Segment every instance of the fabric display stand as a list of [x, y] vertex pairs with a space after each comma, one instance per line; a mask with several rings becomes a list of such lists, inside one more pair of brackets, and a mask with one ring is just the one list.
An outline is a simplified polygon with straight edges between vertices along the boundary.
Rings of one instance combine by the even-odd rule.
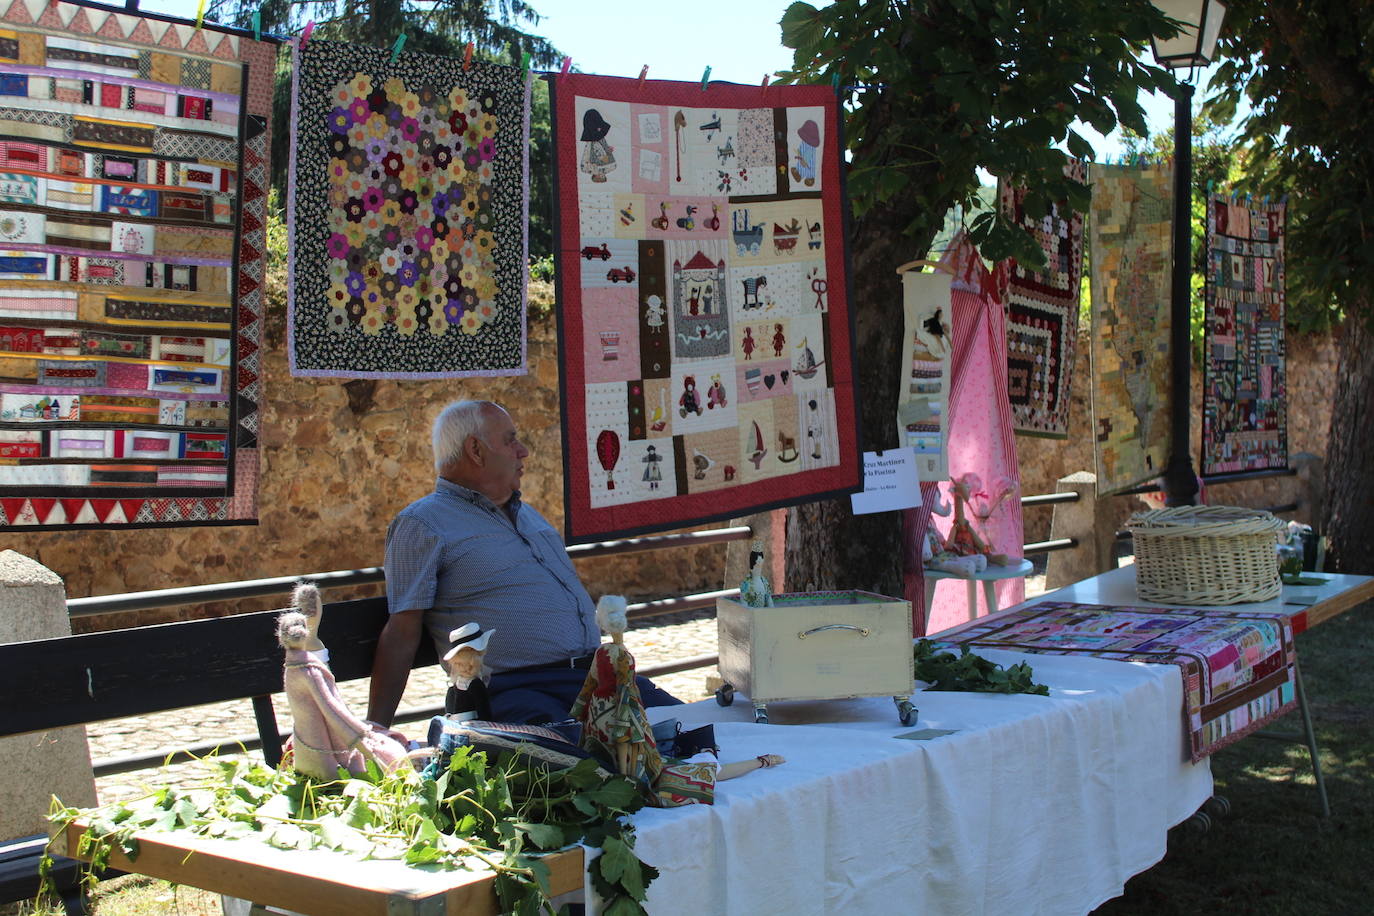
[[[1019, 557], [1024, 539], [1019, 492], [1019, 475], [1005, 372], [1007, 339], [995, 275], [987, 270], [967, 237], [961, 234], [947, 252], [944, 263], [955, 271], [950, 300], [953, 350], [949, 400], [948, 475], [977, 474], [986, 488], [1016, 486], [1018, 491], [1000, 504], [987, 520], [972, 520], [995, 551]], [[914, 631], [919, 635], [934, 633], [967, 620], [969, 604], [962, 582], [937, 588], [932, 608], [924, 608], [925, 582], [920, 550], [929, 524], [934, 524], [945, 536], [952, 525], [952, 515], [944, 518], [930, 511], [937, 497], [952, 505], [949, 481], [941, 483], [922, 483], [923, 506], [904, 512], [905, 597], [912, 602]], [[1015, 577], [995, 583], [998, 606], [1006, 607], [1024, 600], [1024, 580]], [[976, 500], [972, 508], [996, 498], [995, 492]], [[985, 599], [978, 596], [979, 613], [986, 613]]]

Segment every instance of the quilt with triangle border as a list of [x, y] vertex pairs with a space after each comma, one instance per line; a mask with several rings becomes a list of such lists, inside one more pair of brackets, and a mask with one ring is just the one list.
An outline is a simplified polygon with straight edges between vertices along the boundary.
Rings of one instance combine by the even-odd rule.
[[47, 0], [0, 0], [0, 530], [153, 527], [256, 523], [257, 511], [266, 196], [270, 181], [270, 121], [276, 48], [272, 44], [168, 19]]

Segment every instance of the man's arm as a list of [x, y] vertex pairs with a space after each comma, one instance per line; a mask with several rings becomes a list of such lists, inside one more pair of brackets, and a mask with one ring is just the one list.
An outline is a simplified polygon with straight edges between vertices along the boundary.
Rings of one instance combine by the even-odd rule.
[[405, 689], [418, 645], [424, 630], [423, 621], [425, 610], [415, 609], [391, 614], [379, 638], [371, 677], [369, 693], [368, 720], [391, 728], [398, 705]]

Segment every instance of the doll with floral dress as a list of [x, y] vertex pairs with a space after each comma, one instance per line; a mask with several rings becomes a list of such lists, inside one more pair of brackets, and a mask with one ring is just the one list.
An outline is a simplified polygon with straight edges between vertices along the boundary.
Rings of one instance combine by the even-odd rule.
[[988, 503], [988, 494], [982, 491], [982, 480], [975, 474], [969, 473], [951, 479], [951, 491], [954, 501], [954, 522], [943, 544], [944, 552], [957, 557], [981, 556], [986, 558], [986, 563], [997, 566], [1016, 566], [1019, 560], [1002, 553], [996, 553], [975, 529], [967, 516], [976, 495], [985, 501], [981, 510], [973, 510], [980, 520], [986, 521], [1008, 497], [1014, 495], [1018, 488], [1016, 483], [1006, 478], [1001, 479], [998, 495]]

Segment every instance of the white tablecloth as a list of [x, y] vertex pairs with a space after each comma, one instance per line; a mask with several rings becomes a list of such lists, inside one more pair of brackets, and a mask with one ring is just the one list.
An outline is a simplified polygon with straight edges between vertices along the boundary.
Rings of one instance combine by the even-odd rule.
[[[788, 763], [719, 784], [715, 805], [637, 812], [637, 854], [662, 872], [649, 891], [650, 914], [958, 914], [1082, 914], [1121, 892], [1125, 880], [1163, 858], [1168, 828], [1188, 817], [1212, 792], [1208, 763], [1188, 764], [1182, 721], [1181, 679], [1177, 667], [987, 650], [979, 653], [1006, 666], [1026, 658], [1052, 696], [920, 692], [914, 696], [920, 719], [910, 728], [900, 726], [894, 704], [887, 698], [769, 704], [769, 725], [755, 725], [747, 697], [724, 709], [712, 701], [650, 711], [650, 719], [678, 718], [686, 728], [712, 721], [724, 761], [780, 752]], [[918, 741], [893, 737], [921, 728], [959, 729], [953, 735]]]

